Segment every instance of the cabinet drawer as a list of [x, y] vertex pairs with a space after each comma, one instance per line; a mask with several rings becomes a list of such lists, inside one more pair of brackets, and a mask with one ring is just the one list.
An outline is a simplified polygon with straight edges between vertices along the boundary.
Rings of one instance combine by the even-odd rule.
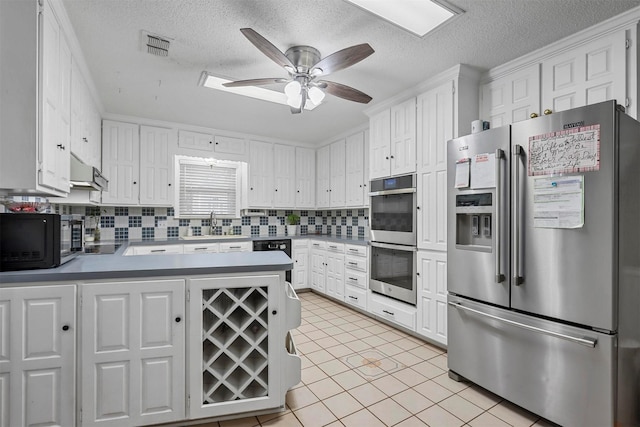
[[322, 241], [311, 241], [310, 246], [311, 249], [319, 250], [323, 250], [326, 249], [326, 242]]
[[184, 254], [203, 253], [216, 253], [220, 251], [220, 245], [217, 243], [205, 243], [201, 244], [184, 244]]
[[220, 252], [241, 252], [252, 251], [252, 242], [247, 241], [245, 242], [228, 242], [220, 243]]
[[326, 246], [326, 250], [329, 252], [340, 253], [344, 253], [345, 245], [340, 243], [327, 243]]
[[367, 277], [366, 273], [354, 271], [353, 270], [345, 269], [345, 283], [359, 288], [366, 289], [367, 287]]
[[345, 297], [344, 301], [347, 303], [362, 309], [366, 310], [367, 303], [366, 298], [366, 290], [353, 287], [354, 286], [347, 285], [345, 288]]
[[362, 258], [358, 257], [350, 256], [347, 254], [345, 257], [345, 270], [355, 270], [363, 272], [367, 272], [367, 262], [366, 258]]
[[183, 245], [179, 244], [174, 245], [157, 245], [149, 246], [133, 247], [133, 255], [153, 255], [176, 254], [183, 254]]
[[308, 248], [309, 244], [309, 240], [307, 239], [292, 239], [292, 247], [295, 248], [301, 249], [306, 248]]
[[367, 255], [367, 246], [345, 244], [345, 250], [346, 254], [356, 256], [362, 257], [366, 257]]
[[370, 294], [369, 309], [370, 312], [384, 319], [391, 321], [407, 328], [415, 332], [415, 327], [416, 309], [396, 301], [372, 293]]

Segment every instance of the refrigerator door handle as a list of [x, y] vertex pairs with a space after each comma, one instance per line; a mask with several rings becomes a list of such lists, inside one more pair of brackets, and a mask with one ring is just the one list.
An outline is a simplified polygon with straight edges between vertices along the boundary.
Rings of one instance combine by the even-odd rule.
[[520, 274], [520, 223], [519, 200], [519, 196], [520, 186], [519, 182], [520, 166], [520, 157], [523, 152], [521, 145], [514, 145], [513, 154], [513, 168], [514, 172], [513, 191], [513, 209], [512, 213], [513, 221], [513, 283], [517, 286], [523, 283], [523, 278]]
[[496, 187], [495, 218], [495, 229], [494, 233], [495, 243], [495, 283], [502, 283], [505, 279], [505, 275], [501, 273], [500, 263], [501, 257], [501, 201], [502, 189], [501, 187], [502, 183], [501, 174], [502, 166], [501, 161], [504, 157], [504, 151], [501, 149], [496, 149], [495, 156], [496, 160], [495, 165]]
[[542, 334], [549, 335], [595, 349], [597, 342], [597, 338], [581, 337], [569, 335], [533, 326], [507, 319], [491, 314], [468, 307], [464, 306], [460, 303], [456, 302], [447, 302], [450, 306], [470, 312], [517, 327]]

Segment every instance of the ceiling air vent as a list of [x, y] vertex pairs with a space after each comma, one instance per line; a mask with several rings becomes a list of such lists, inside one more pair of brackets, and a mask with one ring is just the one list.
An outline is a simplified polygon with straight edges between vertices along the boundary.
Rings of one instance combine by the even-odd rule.
[[170, 41], [161, 37], [149, 34], [146, 34], [147, 38], [146, 44], [147, 48], [147, 53], [151, 54], [156, 56], [167, 57], [170, 44]]

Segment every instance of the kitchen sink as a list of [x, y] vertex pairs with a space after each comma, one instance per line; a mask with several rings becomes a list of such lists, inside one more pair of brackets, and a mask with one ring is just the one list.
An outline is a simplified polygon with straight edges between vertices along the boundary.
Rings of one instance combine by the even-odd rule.
[[243, 235], [203, 235], [199, 236], [181, 236], [180, 239], [183, 240], [216, 240], [237, 239], [244, 239], [249, 238], [249, 236]]

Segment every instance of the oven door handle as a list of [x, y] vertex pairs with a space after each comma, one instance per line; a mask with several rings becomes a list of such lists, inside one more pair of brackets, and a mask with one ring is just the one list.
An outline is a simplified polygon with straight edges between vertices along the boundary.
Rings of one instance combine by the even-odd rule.
[[369, 193], [369, 196], [383, 196], [388, 195], [407, 194], [416, 193], [417, 191], [415, 187], [413, 188], [406, 188], [390, 190], [387, 190], [372, 192]]
[[387, 249], [404, 251], [411, 252], [417, 252], [417, 248], [414, 246], [410, 246], [398, 245], [390, 244], [375, 242], [369, 242], [371, 246], [376, 247]]

